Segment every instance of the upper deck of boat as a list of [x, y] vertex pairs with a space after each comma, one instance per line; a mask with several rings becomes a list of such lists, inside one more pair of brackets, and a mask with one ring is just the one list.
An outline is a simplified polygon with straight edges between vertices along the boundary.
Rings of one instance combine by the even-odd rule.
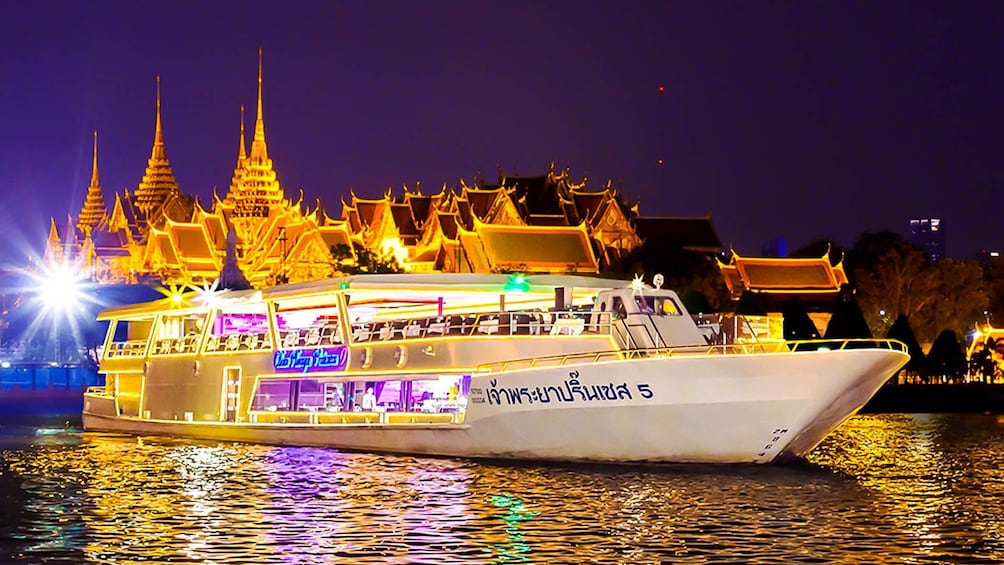
[[484, 305], [499, 304], [499, 296], [512, 297], [516, 303], [529, 301], [553, 300], [555, 289], [567, 289], [567, 304], [584, 304], [603, 289], [628, 287], [631, 281], [571, 275], [456, 274], [442, 273], [407, 273], [403, 274], [363, 274], [275, 286], [259, 290], [228, 290], [209, 292], [192, 291], [178, 297], [169, 297], [154, 301], [110, 307], [98, 313], [98, 320], [109, 320], [157, 314], [166, 311], [200, 311], [217, 304], [280, 302], [289, 305], [307, 305], [329, 300], [336, 294], [348, 294], [353, 296], [355, 301], [365, 296], [385, 299], [405, 299], [418, 295], [447, 295], [460, 299], [468, 297], [467, 301], [480, 302]]

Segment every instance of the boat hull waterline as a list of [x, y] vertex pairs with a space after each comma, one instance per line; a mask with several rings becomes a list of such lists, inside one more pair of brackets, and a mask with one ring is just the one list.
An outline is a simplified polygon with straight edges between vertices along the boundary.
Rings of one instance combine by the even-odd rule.
[[386, 422], [376, 413], [371, 423], [341, 424], [224, 422], [151, 419], [118, 415], [114, 398], [98, 392], [87, 393], [82, 423], [88, 431], [174, 436], [199, 439], [281, 445], [314, 446], [374, 452], [454, 457], [614, 463], [784, 463], [804, 456], [864, 404], [909, 358], [905, 352], [886, 347], [755, 354], [646, 357], [488, 373], [473, 374], [465, 419], [457, 424], [431, 424]]

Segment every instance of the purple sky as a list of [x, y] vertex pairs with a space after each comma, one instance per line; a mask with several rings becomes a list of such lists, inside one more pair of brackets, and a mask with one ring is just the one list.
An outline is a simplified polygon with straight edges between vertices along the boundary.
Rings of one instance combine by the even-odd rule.
[[[1004, 3], [1000, 2], [706, 2], [311, 2], [44, 2], [7, 2], [0, 26], [0, 220], [11, 240], [41, 246], [50, 217], [78, 213], [90, 178], [91, 130], [99, 130], [100, 179], [106, 196], [139, 183], [153, 142], [155, 75], [161, 75], [166, 150], [182, 190], [207, 200], [214, 188], [225, 194], [236, 158], [240, 104], [249, 107], [248, 128], [253, 129], [258, 46], [264, 49], [264, 114], [270, 154], [289, 197], [302, 188], [310, 202], [319, 196], [333, 215], [351, 188], [365, 198], [420, 181], [425, 193], [479, 174], [494, 180], [497, 168], [530, 176], [544, 173], [551, 160], [597, 189], [610, 178], [649, 215], [712, 215], [722, 240], [745, 255], [758, 255], [765, 241], [783, 236], [791, 250], [817, 237], [832, 237], [849, 246], [863, 229], [905, 231], [908, 218], [933, 215], [944, 219], [950, 255], [971, 259], [980, 248], [1004, 248], [999, 218], [1004, 190]], [[24, 248], [9, 248], [0, 254], [17, 260]]]

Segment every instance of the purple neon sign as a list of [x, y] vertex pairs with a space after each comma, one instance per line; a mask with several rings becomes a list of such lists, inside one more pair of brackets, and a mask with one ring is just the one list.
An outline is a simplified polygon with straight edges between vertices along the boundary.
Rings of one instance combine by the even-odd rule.
[[330, 347], [325, 347], [308, 349], [280, 350], [275, 351], [273, 357], [273, 365], [276, 372], [283, 373], [299, 372], [303, 374], [324, 371], [343, 371], [348, 365], [348, 350], [347, 346]]

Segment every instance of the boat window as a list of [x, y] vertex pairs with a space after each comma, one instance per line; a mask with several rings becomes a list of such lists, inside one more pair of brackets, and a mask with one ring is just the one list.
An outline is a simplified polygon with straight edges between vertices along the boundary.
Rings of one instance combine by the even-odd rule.
[[677, 316], [682, 315], [681, 309], [671, 297], [656, 297], [656, 310], [660, 315]]
[[194, 353], [196, 350], [204, 328], [206, 317], [205, 313], [196, 313], [192, 314], [169, 314], [161, 315], [157, 320], [154, 329], [152, 353], [156, 355]]
[[153, 319], [141, 319], [139, 320], [116, 320], [110, 328], [111, 336], [110, 342], [103, 352], [105, 357], [129, 356], [141, 356], [145, 354], [147, 343], [153, 328]]
[[345, 387], [344, 383], [322, 382], [315, 379], [282, 379], [278, 380], [265, 380], [261, 381], [252, 401], [251, 411], [278, 412], [288, 412], [292, 411], [305, 412], [338, 412], [346, 409], [344, 391]]
[[635, 300], [640, 313], [645, 314], [663, 316], [678, 316], [682, 315], [682, 311], [679, 306], [673, 298], [668, 296], [635, 296]]
[[[316, 413], [361, 412], [443, 414], [465, 413], [471, 380], [470, 375], [441, 375], [424, 379], [414, 380], [393, 379], [382, 381], [328, 382], [307, 378], [261, 380], [254, 394], [250, 411], [262, 413], [274, 412], [279, 413], [305, 412]], [[456, 420], [447, 416], [444, 421]]]
[[655, 314], [657, 311], [655, 307], [655, 301], [654, 297], [648, 296], [640, 296], [635, 296], [636, 304], [640, 313], [645, 314]]
[[291, 410], [292, 396], [291, 392], [292, 388], [292, 381], [288, 380], [265, 380], [260, 382], [252, 403], [252, 410], [271, 411], [286, 411]]
[[268, 318], [264, 306], [259, 304], [251, 306], [229, 306], [219, 311], [213, 320], [204, 348], [205, 352], [229, 352], [245, 350], [265, 350], [271, 347]]
[[340, 328], [338, 310], [333, 304], [320, 307], [290, 310], [281, 310], [276, 313], [276, 320], [279, 337], [279, 348], [286, 349], [305, 347], [316, 347], [343, 343]]
[[614, 296], [613, 299], [613, 311], [618, 318], [624, 319], [627, 315], [627, 311], [624, 302], [620, 296]]

